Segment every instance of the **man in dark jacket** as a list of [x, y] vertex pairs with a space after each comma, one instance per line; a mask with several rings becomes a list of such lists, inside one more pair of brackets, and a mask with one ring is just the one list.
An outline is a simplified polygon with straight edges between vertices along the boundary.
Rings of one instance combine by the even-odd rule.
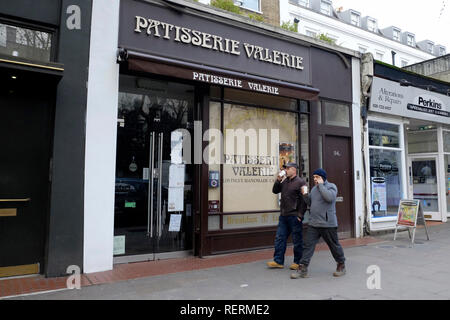
[[337, 264], [337, 270], [332, 274], [336, 277], [342, 276], [346, 273], [345, 264], [345, 258], [343, 250], [338, 240], [337, 229], [338, 225], [335, 206], [337, 193], [337, 189], [336, 185], [327, 181], [327, 173], [322, 169], [317, 169], [313, 174], [315, 186], [309, 195], [302, 191], [305, 198], [306, 202], [310, 207], [310, 211], [309, 224], [305, 239], [304, 253], [299, 265], [297, 272], [291, 275], [291, 279], [303, 278], [307, 277], [307, 268], [312, 257], [318, 240], [322, 237], [328, 246]]
[[294, 163], [289, 163], [285, 165], [286, 177], [278, 175], [272, 190], [275, 195], [281, 192], [280, 214], [275, 243], [274, 261], [268, 262], [267, 264], [269, 268], [283, 268], [288, 237], [291, 233], [294, 246], [294, 262], [289, 268], [293, 270], [297, 270], [303, 251], [302, 221], [297, 218], [302, 218], [306, 209], [306, 204], [300, 191], [301, 187], [306, 185], [305, 181], [297, 176], [298, 166]]

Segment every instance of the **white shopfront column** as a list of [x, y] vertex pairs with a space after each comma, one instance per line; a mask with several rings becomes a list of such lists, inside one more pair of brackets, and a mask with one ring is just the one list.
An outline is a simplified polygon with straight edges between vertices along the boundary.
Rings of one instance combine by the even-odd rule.
[[84, 222], [84, 261], [83, 272], [88, 273], [111, 270], [113, 266], [113, 243], [115, 172], [118, 92], [119, 67], [116, 61], [116, 57], [118, 41], [119, 15], [120, 0], [94, 0], [92, 11], [92, 26], [90, 48], [89, 74], [87, 87], [88, 91], [86, 122], [85, 192]]
[[352, 58], [352, 91], [353, 100], [352, 104], [353, 134], [353, 152], [354, 174], [353, 172], [354, 182], [355, 226], [355, 234], [356, 238], [363, 237], [364, 217], [364, 204], [363, 187], [364, 183], [363, 178], [363, 173], [362, 144], [362, 133], [363, 127], [361, 123], [361, 108], [360, 103], [361, 99], [360, 63], [360, 59]]
[[447, 188], [447, 177], [446, 172], [447, 174], [447, 168], [445, 168], [444, 148], [443, 129], [442, 125], [439, 125], [437, 133], [438, 141], [438, 167], [437, 182], [439, 186], [438, 190], [440, 189], [439, 197], [438, 198], [441, 215], [442, 222], [447, 222], [447, 194], [446, 196]]

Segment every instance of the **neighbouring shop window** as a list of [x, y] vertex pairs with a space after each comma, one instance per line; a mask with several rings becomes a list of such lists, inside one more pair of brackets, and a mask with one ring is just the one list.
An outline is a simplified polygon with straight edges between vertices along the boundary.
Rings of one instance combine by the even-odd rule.
[[0, 23], [0, 54], [2, 54], [40, 61], [50, 61], [51, 57], [52, 41], [52, 33], [41, 31], [5, 24]]
[[410, 131], [407, 133], [408, 145], [408, 154], [421, 153], [425, 153], [438, 152], [438, 148], [437, 131], [433, 130], [428, 131], [426, 130], [421, 130], [417, 131]]
[[398, 125], [386, 123], [376, 122], [376, 126], [372, 121], [370, 125], [369, 136], [369, 145], [374, 146], [383, 147], [400, 148], [400, 137], [398, 127]]
[[443, 131], [443, 136], [444, 148], [444, 152], [446, 152], [450, 153], [450, 131]]
[[445, 166], [445, 190], [447, 206], [447, 213], [450, 214], [450, 154], [446, 154], [445, 156], [444, 154]]
[[400, 125], [390, 124], [373, 121], [369, 121], [369, 135], [370, 179], [370, 194], [371, 200], [370, 209], [372, 213], [372, 217], [375, 218], [390, 216], [397, 216], [399, 202], [403, 197], [403, 178], [402, 145], [399, 141], [400, 133]]
[[327, 125], [343, 127], [350, 128], [350, 114], [348, 105], [342, 104], [326, 101], [322, 101], [322, 107], [324, 108], [325, 120], [325, 124]]

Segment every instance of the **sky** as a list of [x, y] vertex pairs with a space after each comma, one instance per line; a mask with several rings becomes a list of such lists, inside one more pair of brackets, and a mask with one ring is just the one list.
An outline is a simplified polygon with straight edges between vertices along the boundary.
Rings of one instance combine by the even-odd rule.
[[361, 17], [370, 16], [378, 20], [378, 27], [381, 29], [391, 26], [395, 26], [399, 28], [403, 31], [408, 31], [416, 35], [416, 42], [424, 40], [431, 40], [436, 44], [445, 45], [447, 53], [450, 53], [450, 0], [333, 0], [332, 2], [335, 9], [342, 7], [344, 12], [348, 9], [353, 9], [361, 13]]

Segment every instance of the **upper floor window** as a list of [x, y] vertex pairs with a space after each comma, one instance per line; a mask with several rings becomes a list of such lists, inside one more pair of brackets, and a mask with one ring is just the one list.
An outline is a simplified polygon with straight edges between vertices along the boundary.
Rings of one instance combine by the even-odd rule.
[[368, 30], [372, 32], [376, 32], [377, 30], [377, 25], [376, 20], [372, 19], [368, 19], [367, 22], [367, 26]]
[[234, 0], [235, 4], [247, 9], [249, 9], [255, 11], [261, 11], [260, 8], [260, 0]]
[[296, 0], [292, 1], [294, 2], [301, 6], [305, 7], [309, 7], [309, 0]]
[[427, 49], [429, 53], [433, 53], [433, 44], [429, 42], [427, 44]]
[[28, 59], [43, 61], [50, 61], [51, 57], [52, 41], [52, 34], [47, 32], [30, 29], [27, 28], [0, 23], [0, 53], [12, 56], [20, 57]]
[[400, 31], [395, 29], [393, 31], [393, 39], [396, 41], [400, 41]]
[[351, 24], [359, 27], [360, 25], [360, 15], [359, 15], [355, 13], [351, 13]]
[[313, 31], [309, 30], [306, 30], [306, 35], [310, 37], [316, 38], [317, 37], [317, 33]]
[[446, 49], [444, 47], [440, 47], [439, 50], [439, 55], [442, 56], [446, 54]]
[[407, 35], [407, 44], [410, 46], [415, 46], [415, 40], [413, 35]]
[[327, 15], [331, 16], [331, 3], [323, 1], [321, 1], [320, 8], [320, 12]]

